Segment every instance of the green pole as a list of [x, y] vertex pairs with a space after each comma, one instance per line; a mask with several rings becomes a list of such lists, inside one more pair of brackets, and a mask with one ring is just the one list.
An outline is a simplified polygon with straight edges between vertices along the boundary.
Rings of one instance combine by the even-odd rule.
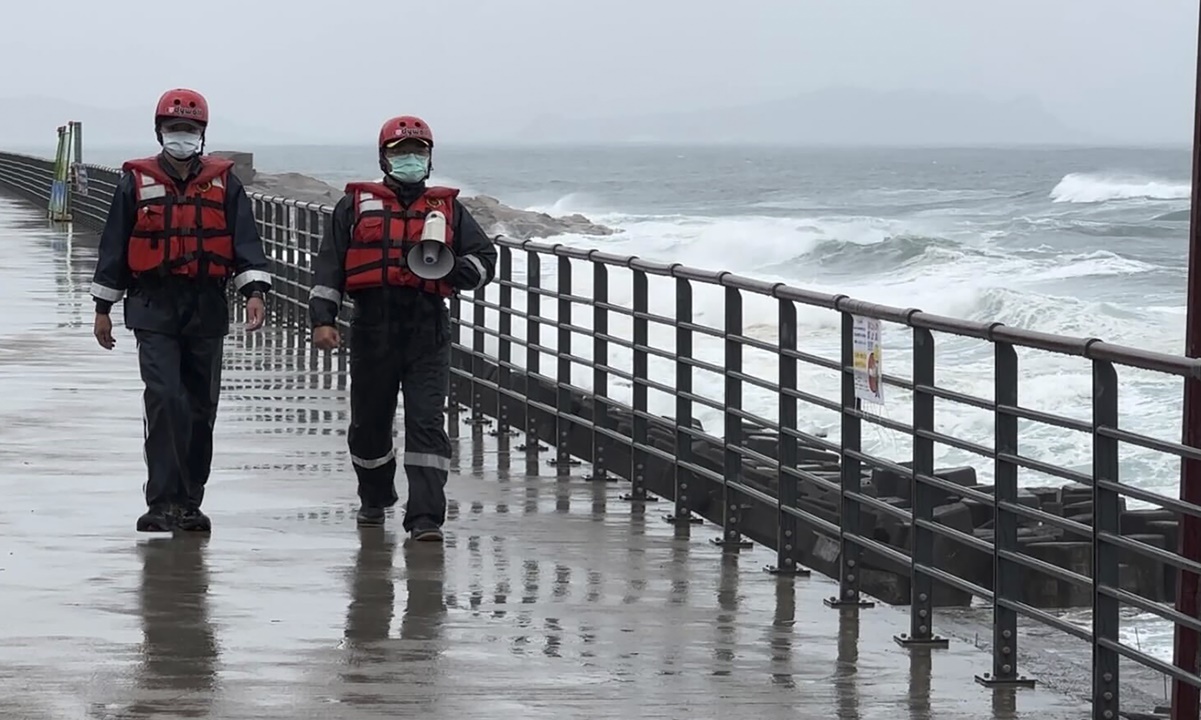
[[67, 130], [66, 126], [59, 126], [58, 131], [58, 142], [53, 170], [49, 206], [48, 210], [50, 219], [54, 221], [61, 221], [65, 215], [66, 193], [64, 168], [65, 160], [65, 152], [67, 148]]

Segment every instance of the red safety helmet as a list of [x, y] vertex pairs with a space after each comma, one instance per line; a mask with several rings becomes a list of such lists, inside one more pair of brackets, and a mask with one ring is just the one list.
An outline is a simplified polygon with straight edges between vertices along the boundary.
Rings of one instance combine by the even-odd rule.
[[434, 144], [433, 134], [426, 122], [415, 116], [405, 115], [392, 118], [386, 121], [381, 128], [378, 145], [381, 150], [386, 147], [396, 142], [408, 139], [417, 139], [426, 143], [432, 148]]
[[209, 119], [209, 111], [207, 102], [201, 94], [193, 90], [182, 88], [167, 90], [160, 98], [157, 104], [155, 114], [155, 121], [156, 129], [160, 122], [181, 119], [195, 122], [203, 126], [207, 126]]

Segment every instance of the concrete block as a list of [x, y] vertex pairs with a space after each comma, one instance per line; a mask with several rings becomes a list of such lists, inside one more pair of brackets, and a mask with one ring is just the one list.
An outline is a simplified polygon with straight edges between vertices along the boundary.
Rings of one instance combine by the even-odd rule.
[[210, 156], [231, 160], [234, 164], [232, 171], [237, 178], [245, 185], [253, 184], [256, 176], [256, 172], [254, 166], [253, 153], [238, 151], [212, 151], [207, 153]]
[[[991, 563], [981, 564], [982, 555], [965, 542], [935, 534], [934, 543], [934, 553], [939, 569], [966, 580], [985, 587], [991, 576]], [[969, 536], [973, 535], [974, 528], [971, 509], [964, 502], [957, 502], [934, 508], [934, 522]]]
[[[1123, 548], [1118, 548], [1119, 562], [1128, 569], [1120, 577], [1120, 585], [1122, 589], [1154, 601], [1163, 601], [1167, 599], [1163, 594], [1165, 583], [1165, 565], [1152, 557]], [[1155, 548], [1165, 549], [1165, 539], [1162, 535], [1146, 534], [1124, 535], [1130, 540], [1142, 543]]]
[[[1022, 568], [1023, 600], [1039, 607], [1078, 607], [1091, 603], [1091, 589], [1061, 580], [1029, 568]], [[1053, 565], [1090, 577], [1092, 570], [1092, 547], [1091, 542], [1065, 541], [1028, 543], [1022, 550], [1027, 554]]]

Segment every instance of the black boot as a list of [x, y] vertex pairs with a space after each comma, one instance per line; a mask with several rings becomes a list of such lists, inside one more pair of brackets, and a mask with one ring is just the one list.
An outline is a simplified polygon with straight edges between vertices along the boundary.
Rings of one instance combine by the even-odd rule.
[[415, 541], [434, 542], [439, 542], [443, 541], [443, 535], [440, 527], [430, 519], [426, 518], [420, 518], [415, 523], [411, 530], [411, 539]]
[[153, 505], [137, 520], [136, 527], [137, 532], [171, 532], [175, 527], [177, 518], [173, 508], [166, 505]]
[[181, 531], [190, 532], [207, 533], [211, 532], [211, 519], [206, 515], [197, 507], [186, 507], [181, 510], [177, 526]]
[[358, 512], [356, 519], [357, 523], [360, 527], [373, 527], [385, 525], [385, 508], [363, 504]]

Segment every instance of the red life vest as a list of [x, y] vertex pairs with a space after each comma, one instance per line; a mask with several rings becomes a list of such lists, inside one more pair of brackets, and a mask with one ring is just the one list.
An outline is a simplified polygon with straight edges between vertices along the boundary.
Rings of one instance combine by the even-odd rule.
[[133, 174], [137, 201], [136, 220], [128, 244], [128, 265], [134, 276], [150, 272], [197, 277], [222, 278], [232, 274], [235, 256], [231, 229], [227, 227], [225, 205], [227, 177], [233, 163], [228, 160], [201, 156], [199, 173], [189, 180], [183, 192], [179, 192], [177, 182], [160, 167], [157, 157], [142, 158], [125, 162], [122, 169]]
[[455, 293], [454, 286], [444, 281], [423, 280], [409, 270], [405, 261], [406, 255], [421, 239], [427, 215], [435, 210], [444, 214], [446, 231], [445, 242], [453, 251], [453, 208], [459, 189], [431, 186], [407, 208], [401, 204], [392, 189], [380, 182], [357, 182], [346, 185], [345, 192], [353, 195], [353, 222], [350, 239], [344, 262], [346, 292], [385, 285], [413, 287], [445, 298]]

